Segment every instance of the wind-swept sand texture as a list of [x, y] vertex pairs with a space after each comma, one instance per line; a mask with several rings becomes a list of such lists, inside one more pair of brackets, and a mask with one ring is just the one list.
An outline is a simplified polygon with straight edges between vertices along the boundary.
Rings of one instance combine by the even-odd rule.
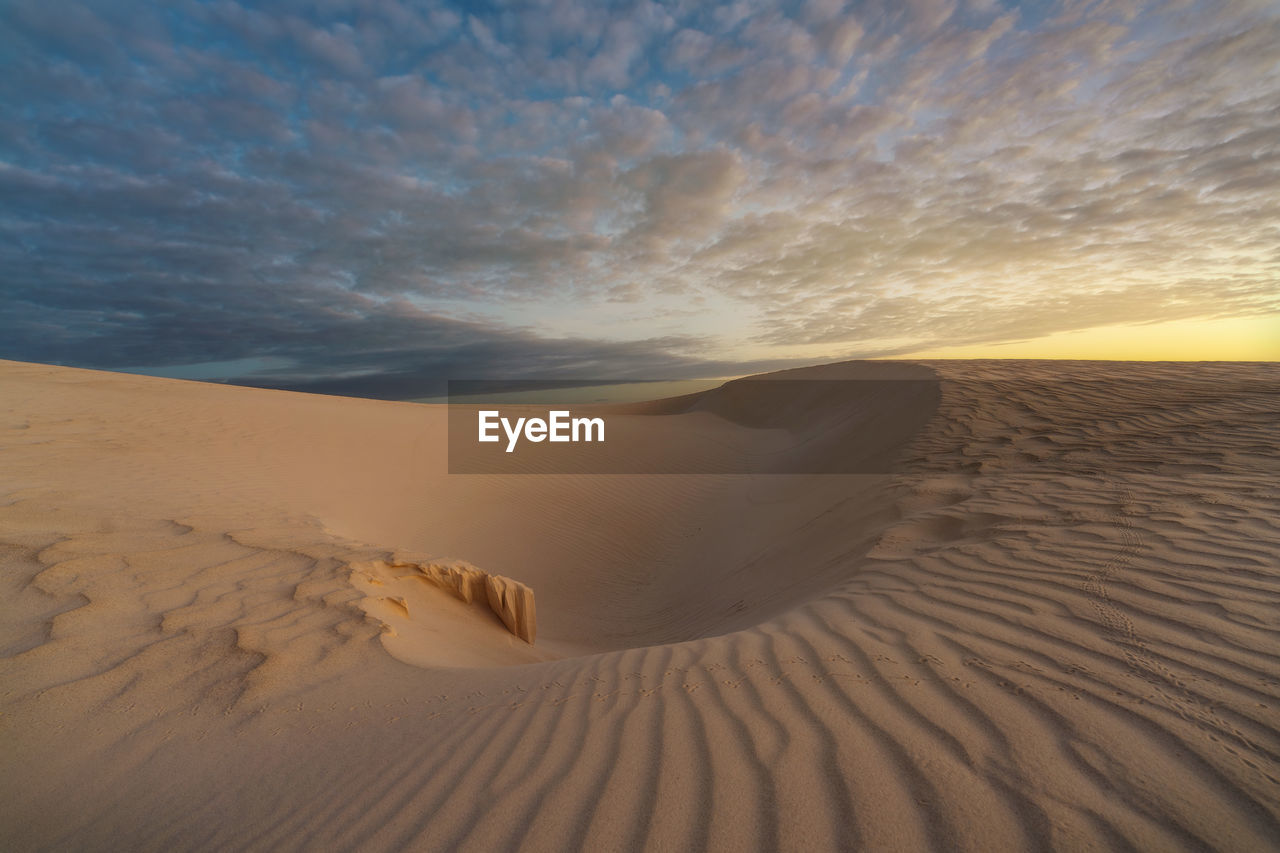
[[[0, 362], [0, 727], [0, 849], [234, 849], [1025, 849], [1280, 850], [1280, 369], [1275, 365], [973, 362], [816, 368], [797, 376], [941, 375], [941, 399], [811, 400], [805, 412], [760, 412], [731, 385], [685, 401], [626, 410], [630, 430], [673, 417], [688, 434], [801, 455], [901, 451], [900, 473], [872, 475], [447, 476], [438, 407], [311, 396]], [[526, 586], [537, 599], [537, 634], [520, 639], [521, 596], [480, 594], [483, 576]]]

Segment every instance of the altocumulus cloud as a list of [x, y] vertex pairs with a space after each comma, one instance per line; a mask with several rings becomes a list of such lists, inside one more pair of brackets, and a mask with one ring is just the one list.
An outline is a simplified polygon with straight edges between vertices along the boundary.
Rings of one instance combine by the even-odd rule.
[[241, 382], [406, 397], [443, 376], [519, 375], [674, 376], [734, 372], [782, 364], [817, 346], [833, 358], [1005, 340], [1116, 322], [1238, 316], [1280, 310], [1280, 17], [1272, 2], [1145, 0], [1013, 4], [996, 0], [651, 3], [549, 2], [503, 5], [357, 0], [328, 2], [12, 3], [0, 8], [0, 356], [99, 367], [258, 364]]

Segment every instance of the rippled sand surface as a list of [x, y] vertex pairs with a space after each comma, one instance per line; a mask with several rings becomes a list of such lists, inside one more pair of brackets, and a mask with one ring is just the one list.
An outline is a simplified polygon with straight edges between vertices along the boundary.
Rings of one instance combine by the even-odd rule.
[[[885, 404], [825, 399], [762, 423], [725, 388], [677, 405], [628, 410], [638, 430], [672, 417], [733, 442], [843, 455], [872, 445], [898, 455], [892, 473], [828, 475], [448, 475], [440, 407], [292, 394], [0, 362], [0, 723], [0, 845], [7, 849], [715, 850], [930, 849], [1280, 849], [1280, 368], [1275, 365], [1008, 361], [901, 364], [902, 376], [936, 378], [939, 396]], [[517, 638], [483, 600], [465, 602], [418, 566], [461, 566], [527, 584], [537, 602], [536, 644]], [[799, 377], [864, 379], [888, 368], [852, 364], [815, 368]]]

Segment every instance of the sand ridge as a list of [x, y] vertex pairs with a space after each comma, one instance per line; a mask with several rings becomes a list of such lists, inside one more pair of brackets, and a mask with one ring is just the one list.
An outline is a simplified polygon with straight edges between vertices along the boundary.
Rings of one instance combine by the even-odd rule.
[[[443, 493], [422, 407], [255, 391], [6, 363], [3, 455], [8, 481], [0, 512], [6, 601], [0, 680], [6, 733], [0, 835], [8, 849], [772, 849], [1020, 849], [1024, 848], [1275, 849], [1280, 835], [1280, 503], [1275, 490], [1280, 377], [1274, 365], [934, 362], [943, 396], [896, 473], [863, 477], [629, 478], [625, 488], [595, 477], [479, 478]], [[540, 631], [534, 646], [515, 638], [493, 614], [392, 567], [457, 559], [528, 583], [538, 597]], [[580, 509], [575, 526], [535, 511], [548, 503]]]

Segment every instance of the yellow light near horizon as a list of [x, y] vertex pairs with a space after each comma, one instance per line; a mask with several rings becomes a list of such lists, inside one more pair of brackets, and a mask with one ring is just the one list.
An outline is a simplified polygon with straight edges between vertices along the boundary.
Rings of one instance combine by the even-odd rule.
[[1208, 320], [1183, 320], [1141, 325], [1114, 325], [1051, 335], [1039, 338], [998, 344], [988, 344], [922, 350], [900, 358], [998, 358], [1163, 361], [1280, 361], [1280, 313], [1261, 317]]

